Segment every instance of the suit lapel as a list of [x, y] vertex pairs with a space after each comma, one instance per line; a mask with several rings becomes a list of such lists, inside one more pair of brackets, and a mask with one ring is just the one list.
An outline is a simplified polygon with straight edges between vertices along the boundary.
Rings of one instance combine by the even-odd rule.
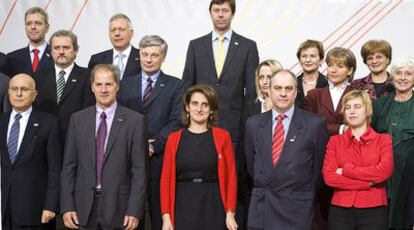
[[36, 112], [32, 111], [29, 118], [21, 144], [17, 155], [14, 164], [19, 164], [20, 160], [24, 155], [26, 153], [26, 149], [31, 142], [35, 140], [34, 139], [38, 138], [36, 134], [41, 124], [39, 121], [40, 120]]
[[11, 111], [9, 111], [9, 112], [3, 115], [1, 121], [0, 125], [1, 129], [0, 136], [0, 140], [1, 148], [0, 146], [1, 153], [3, 156], [3, 158], [7, 164], [11, 165], [10, 158], [8, 153], [7, 140], [7, 136], [8, 126], [10, 118]]
[[225, 75], [223, 74], [231, 63], [235, 54], [237, 53], [237, 49], [239, 45], [239, 35], [237, 34], [233, 31], [232, 35], [227, 52], [224, 65], [219, 79], [221, 80]]
[[133, 47], [131, 47], [131, 51], [128, 58], [124, 72], [124, 75], [121, 77], [125, 77], [131, 75], [132, 71], [133, 73], [134, 68], [140, 68], [140, 64], [139, 53], [137, 49]]
[[103, 162], [104, 164], [109, 155], [112, 151], [111, 151], [120, 130], [125, 120], [125, 112], [120, 105], [117, 105], [117, 106], [113, 121], [111, 125], [111, 129], [109, 135], [105, 151], [104, 160]]
[[[77, 85], [79, 81], [79, 77], [85, 77], [83, 76], [79, 76], [78, 70], [79, 70], [77, 65], [75, 64], [65, 84], [62, 94], [61, 99], [59, 104], [63, 104], [62, 103], [72, 89]], [[56, 83], [55, 84], [56, 86]]]
[[37, 71], [42, 69], [46, 67], [48, 62], [51, 62], [50, 48], [49, 45], [47, 45], [45, 50], [41, 58], [40, 59], [39, 64], [37, 70]]
[[272, 114], [271, 110], [269, 111], [264, 113], [260, 122], [258, 130], [256, 134], [257, 138], [258, 146], [259, 150], [257, 151], [262, 154], [260, 156], [261, 158], [263, 163], [264, 169], [266, 175], [270, 175], [271, 172], [273, 167], [272, 160]]
[[92, 165], [96, 165], [96, 106], [92, 106], [94, 107], [90, 107], [89, 111], [85, 113], [85, 118], [86, 119], [82, 120], [84, 126], [87, 127], [86, 132], [84, 136], [86, 138], [88, 138], [87, 143], [91, 144], [90, 145], [89, 147], [90, 151], [88, 151], [90, 154], [90, 158], [92, 162], [91, 166]]
[[205, 63], [211, 67], [208, 69], [212, 69], [215, 74], [214, 76], [212, 75], [211, 77], [216, 77], [217, 80], [217, 74], [215, 66], [215, 62], [213, 50], [212, 43], [212, 33], [211, 33], [205, 37], [204, 42], [204, 46], [202, 47], [206, 47], [204, 52], [206, 56], [207, 63]]
[[25, 62], [24, 66], [26, 74], [27, 73], [33, 73], [32, 64], [30, 54], [31, 53], [30, 48], [28, 45], [26, 49], [27, 51], [23, 53]]
[[326, 108], [330, 113], [334, 115], [335, 113], [334, 109], [331, 95], [329, 89], [329, 85], [321, 90], [321, 96], [322, 106], [326, 107]]
[[149, 98], [146, 103], [146, 104], [142, 105], [145, 107], [149, 106], [154, 100], [162, 91], [167, 85], [168, 80], [167, 78], [162, 71], [161, 71], [159, 76], [157, 80], [154, 88], [152, 93], [151, 93]]

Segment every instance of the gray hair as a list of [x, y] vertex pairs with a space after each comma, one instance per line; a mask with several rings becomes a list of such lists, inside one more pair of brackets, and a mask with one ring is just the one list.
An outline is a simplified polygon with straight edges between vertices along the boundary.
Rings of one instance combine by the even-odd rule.
[[411, 67], [414, 71], [414, 58], [410, 56], [404, 56], [406, 57], [401, 57], [399, 58], [392, 64], [391, 69], [391, 75], [392, 75], [398, 70], [405, 67]]
[[157, 35], [145, 35], [141, 40], [139, 44], [139, 49], [153, 46], [160, 46], [161, 48], [162, 53], [165, 55], [167, 54], [168, 46], [164, 39]]
[[114, 15], [110, 18], [109, 23], [110, 24], [114, 21], [118, 19], [125, 19], [127, 21], [129, 29], [132, 30], [133, 30], [132, 22], [131, 22], [130, 18], [126, 15], [122, 13], [118, 13]]
[[53, 46], [52, 42], [53, 38], [58, 37], [68, 37], [72, 40], [72, 44], [74, 48], [75, 51], [78, 51], [79, 47], [77, 37], [72, 31], [66, 30], [59, 30], [55, 32], [54, 32], [50, 38], [49, 40], [49, 44], [52, 48]]
[[282, 69], [278, 71], [277, 71], [272, 75], [271, 79], [275, 77], [277, 75], [281, 73], [286, 73], [291, 76], [294, 81], [295, 88], [297, 88], [297, 79], [295, 75], [291, 70], [287, 69]]
[[97, 71], [103, 70], [109, 72], [111, 72], [114, 79], [117, 85], [121, 84], [120, 83], [120, 71], [118, 66], [111, 64], [98, 64], [92, 69], [91, 76], [91, 84], [93, 84], [95, 75]]
[[35, 14], [38, 13], [42, 15], [44, 19], [44, 21], [48, 26], [49, 24], [49, 18], [47, 13], [43, 8], [37, 7], [31, 7], [33, 8], [29, 8], [25, 13], [25, 21], [27, 17], [27, 15]]

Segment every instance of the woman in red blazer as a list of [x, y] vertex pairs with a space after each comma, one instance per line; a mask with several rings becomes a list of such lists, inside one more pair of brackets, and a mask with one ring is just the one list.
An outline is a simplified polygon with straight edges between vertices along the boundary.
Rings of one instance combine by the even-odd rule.
[[388, 229], [388, 218], [386, 186], [384, 182], [391, 176], [393, 169], [392, 139], [390, 135], [377, 133], [369, 125], [372, 115], [372, 107], [370, 97], [366, 91], [352, 90], [343, 97], [342, 106], [342, 113], [348, 128], [344, 134], [332, 136], [328, 143], [323, 168], [323, 176], [326, 184], [334, 189], [334, 193], [329, 210], [328, 229], [343, 230], [347, 229], [354, 230], [369, 229], [384, 230]]
[[236, 208], [237, 194], [237, 182], [234, 153], [231, 138], [228, 132], [223, 129], [214, 127], [217, 122], [217, 116], [218, 96], [214, 89], [206, 85], [195, 85], [188, 89], [184, 95], [182, 101], [184, 109], [182, 119], [187, 128], [174, 132], [169, 136], [165, 150], [160, 184], [161, 190], [161, 209], [163, 221], [163, 230], [184, 229], [226, 229], [237, 230], [237, 225], [234, 217]]

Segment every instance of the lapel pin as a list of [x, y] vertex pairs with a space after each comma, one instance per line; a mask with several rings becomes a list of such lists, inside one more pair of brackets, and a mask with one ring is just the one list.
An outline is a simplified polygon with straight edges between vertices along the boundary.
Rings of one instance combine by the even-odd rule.
[[119, 122], [123, 122], [123, 119], [122, 118], [118, 118], [117, 121]]
[[234, 44], [237, 46], [240, 44], [236, 41]]
[[296, 134], [295, 136], [292, 136], [294, 137], [290, 139], [290, 142], [294, 142], [296, 138]]
[[136, 61], [140, 59], [138, 57], [134, 59], [136, 60]]
[[164, 87], [165, 86], [162, 82], [160, 85], [160, 87]]
[[75, 83], [76, 81], [77, 83], [77, 79], [72, 79], [71, 81]]
[[38, 127], [40, 125], [38, 123], [34, 123], [33, 125], [34, 127]]
[[50, 57], [50, 54], [48, 53], [45, 54], [47, 55], [45, 56]]

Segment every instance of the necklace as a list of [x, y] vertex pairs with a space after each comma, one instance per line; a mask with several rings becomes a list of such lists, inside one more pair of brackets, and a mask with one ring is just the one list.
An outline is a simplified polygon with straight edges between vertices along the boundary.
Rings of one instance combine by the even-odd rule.
[[310, 82], [305, 80], [306, 79], [302, 79], [303, 83], [303, 84], [308, 85], [315, 85], [317, 82], [317, 80], [311, 81]]

